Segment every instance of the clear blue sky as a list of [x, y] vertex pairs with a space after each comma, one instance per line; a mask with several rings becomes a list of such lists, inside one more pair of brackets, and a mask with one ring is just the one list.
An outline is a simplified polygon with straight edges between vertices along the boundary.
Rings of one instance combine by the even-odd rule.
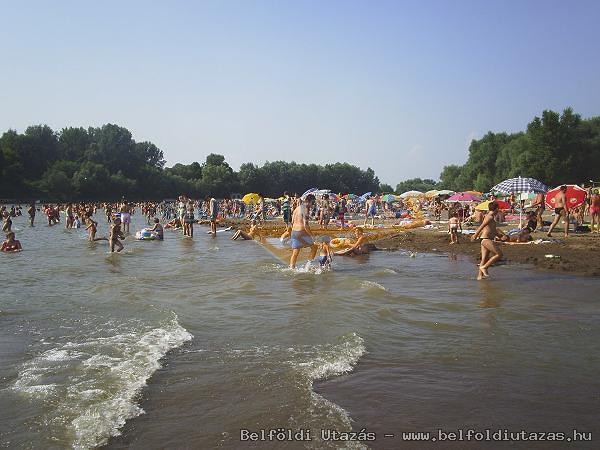
[[22, 132], [28, 125], [47, 124], [57, 131], [66, 126], [97, 126], [113, 122], [131, 130], [136, 141], [150, 140], [164, 151], [168, 165], [204, 160], [208, 153], [221, 153], [236, 171], [241, 163], [282, 160], [323, 164], [340, 161], [373, 168], [381, 181], [392, 185], [412, 177], [437, 179], [444, 165], [465, 163], [469, 141], [488, 132], [523, 131], [530, 120], [545, 109], [560, 111], [569, 106], [585, 118], [600, 115], [600, 4], [597, 0], [359, 1], [224, 1], [70, 1], [1, 1], [0, 132], [11, 128]]

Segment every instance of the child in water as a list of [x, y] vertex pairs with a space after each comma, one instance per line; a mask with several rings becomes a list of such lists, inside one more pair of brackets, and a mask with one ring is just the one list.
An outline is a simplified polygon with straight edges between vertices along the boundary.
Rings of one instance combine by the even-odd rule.
[[121, 252], [124, 248], [123, 244], [118, 239], [125, 239], [125, 236], [121, 230], [121, 219], [118, 217], [116, 217], [110, 229], [109, 235], [109, 239], [110, 251], [112, 254], [115, 250], [115, 246], [119, 247], [118, 248], [117, 252]]
[[332, 260], [332, 253], [329, 244], [329, 236], [323, 236], [321, 241], [319, 245], [319, 255], [318, 259], [321, 267], [330, 269]]

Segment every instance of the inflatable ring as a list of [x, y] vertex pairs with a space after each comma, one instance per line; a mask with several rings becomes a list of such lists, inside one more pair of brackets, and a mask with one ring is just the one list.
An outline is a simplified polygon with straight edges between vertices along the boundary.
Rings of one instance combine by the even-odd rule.
[[342, 238], [333, 238], [329, 243], [330, 246], [336, 248], [340, 247], [344, 245], [346, 241], [346, 239]]

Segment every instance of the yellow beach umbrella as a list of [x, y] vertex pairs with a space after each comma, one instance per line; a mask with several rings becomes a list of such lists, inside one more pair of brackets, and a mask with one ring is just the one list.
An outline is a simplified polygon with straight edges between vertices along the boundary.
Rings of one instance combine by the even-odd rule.
[[425, 197], [430, 198], [437, 196], [438, 190], [433, 189], [435, 190], [431, 190], [424, 193]]
[[468, 190], [470, 191], [464, 191], [465, 193], [469, 193], [476, 196], [480, 197], [484, 194], [481, 192], [473, 190]]
[[247, 204], [253, 203], [254, 204], [259, 202], [260, 196], [256, 193], [247, 193], [242, 197], [242, 201]]

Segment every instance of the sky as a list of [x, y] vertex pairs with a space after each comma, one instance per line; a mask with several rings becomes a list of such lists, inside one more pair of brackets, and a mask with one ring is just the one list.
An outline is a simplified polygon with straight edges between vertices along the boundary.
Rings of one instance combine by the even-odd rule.
[[12, 128], [22, 133], [28, 125], [45, 124], [58, 131], [65, 127], [86, 127], [114, 123], [129, 129], [136, 141], [151, 141], [163, 151], [168, 164], [203, 162], [209, 153], [221, 154], [236, 171], [246, 161], [258, 165], [279, 160], [323, 164], [346, 161], [363, 169], [372, 168], [380, 181], [393, 185], [414, 177], [438, 179], [444, 165], [465, 163], [471, 140], [483, 137], [488, 132], [519, 132], [546, 109], [560, 112], [569, 107], [586, 119], [600, 114], [600, 2], [593, 0], [489, 0], [467, 1], [400, 0], [290, 1], [285, 0], [201, 1], [0, 1], [0, 133]]

